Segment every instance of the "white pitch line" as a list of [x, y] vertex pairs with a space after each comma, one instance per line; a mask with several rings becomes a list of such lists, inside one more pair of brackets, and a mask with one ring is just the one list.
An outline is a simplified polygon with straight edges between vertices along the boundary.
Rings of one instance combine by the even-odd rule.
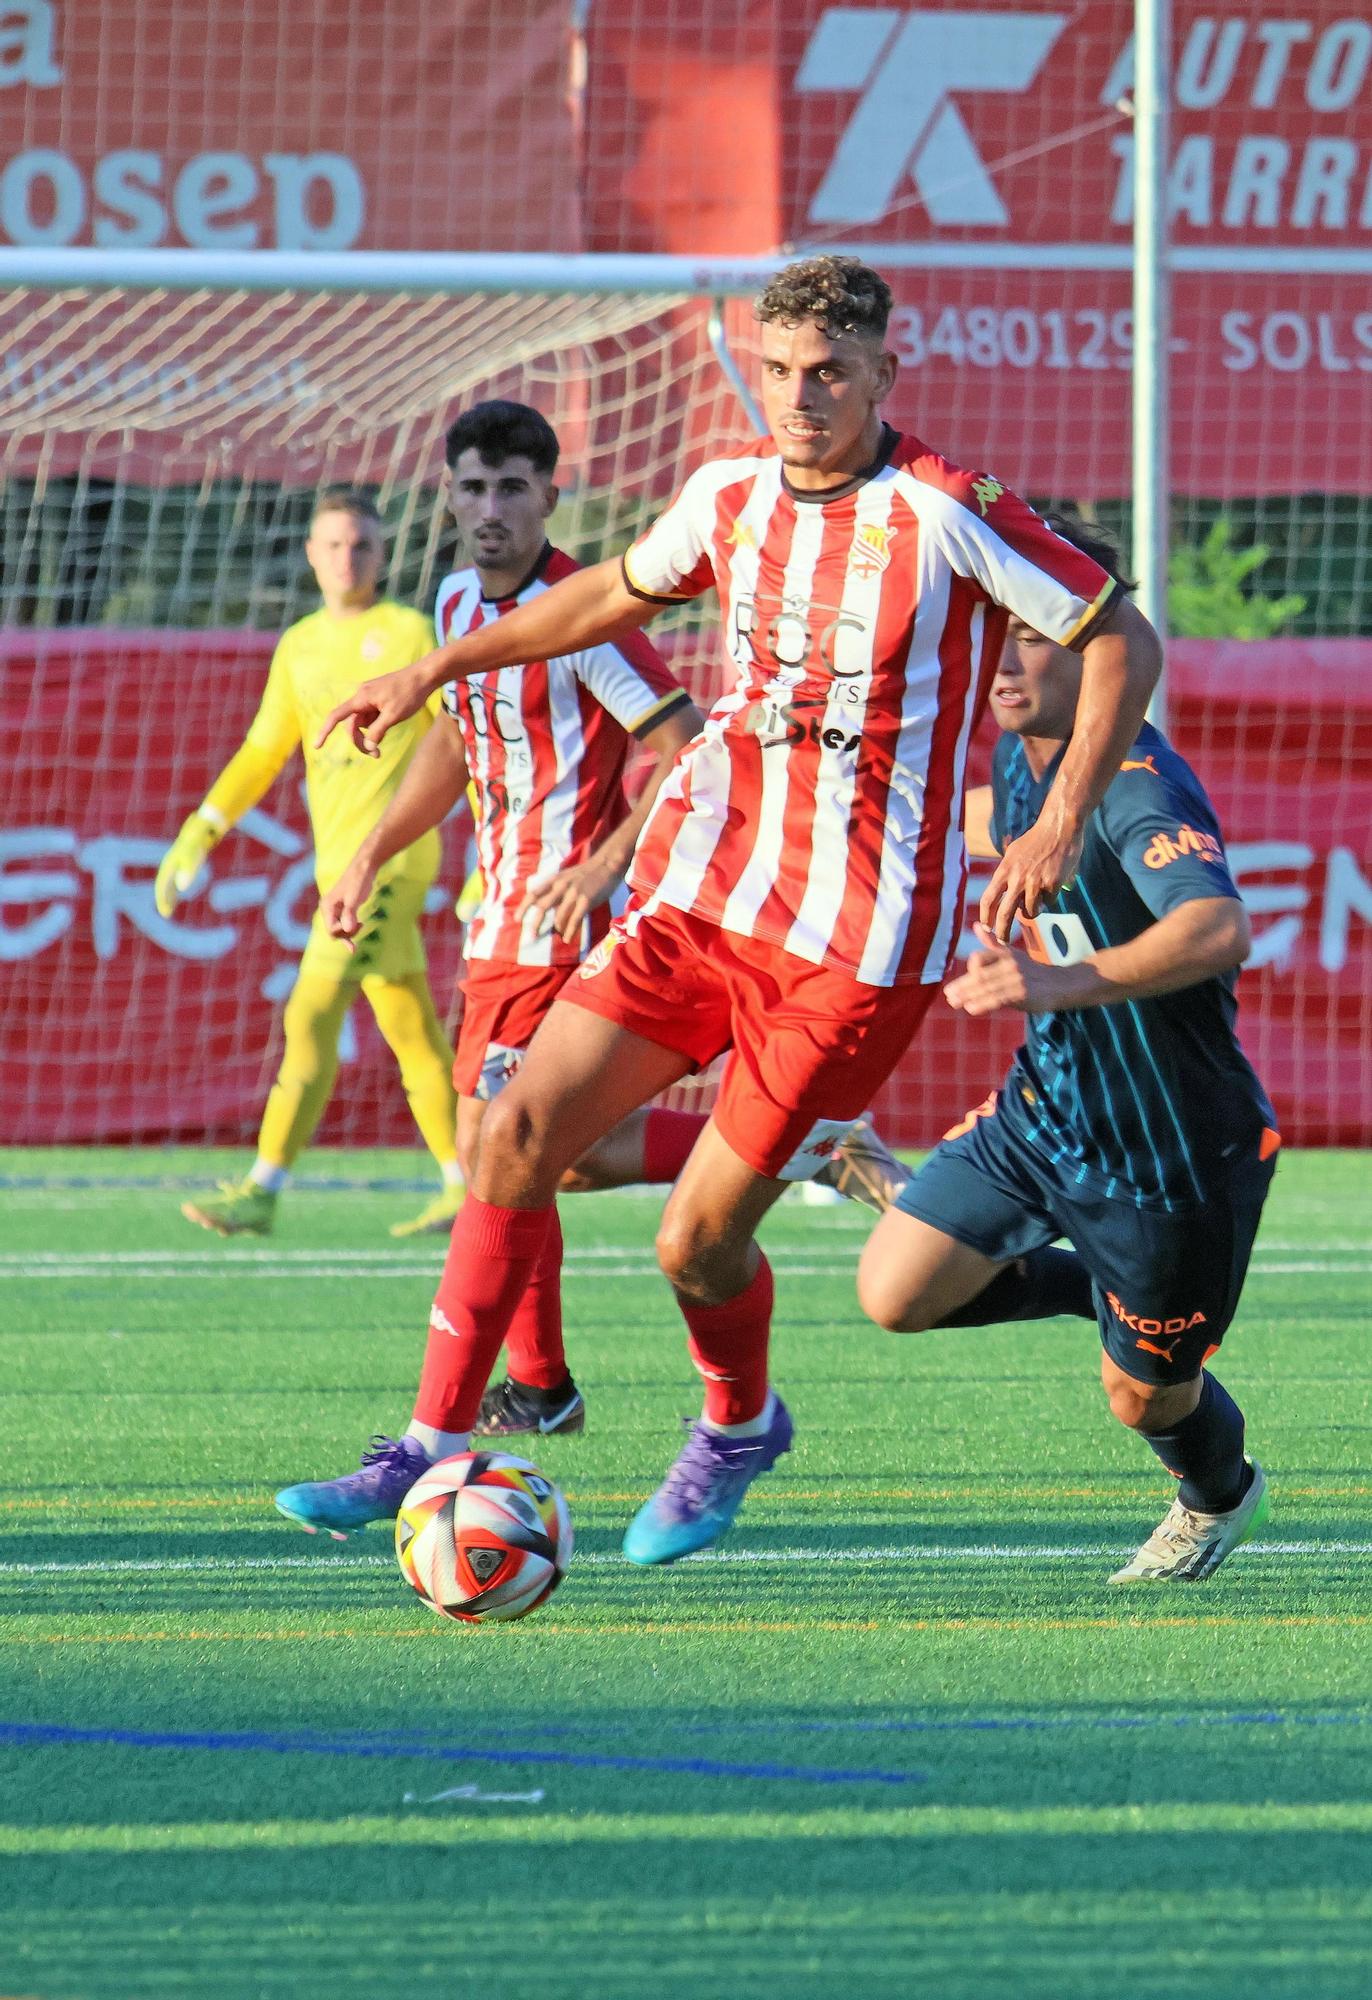
[[[203, 1269], [180, 1271], [163, 1267], [144, 1269], [135, 1265], [123, 1267], [121, 1275], [127, 1278], [169, 1278], [186, 1282], [221, 1276], [279, 1281], [328, 1279], [353, 1281], [359, 1278], [396, 1279], [425, 1275], [432, 1283], [439, 1273], [436, 1265], [397, 1268], [393, 1265], [354, 1266], [344, 1269], [323, 1265], [301, 1265], [283, 1269], [259, 1265], [232, 1271], [209, 1272]], [[661, 1278], [657, 1263], [603, 1264], [593, 1267], [563, 1266], [562, 1279]], [[96, 1278], [106, 1274], [106, 1267], [76, 1264], [62, 1269], [27, 1271], [21, 1268], [9, 1269], [0, 1263], [0, 1281], [58, 1282], [69, 1279]], [[834, 1276], [834, 1264], [799, 1264], [773, 1259], [772, 1269], [786, 1276]]]
[[[288, 1264], [243, 1261], [236, 1253], [226, 1253], [223, 1259], [187, 1265], [132, 1259], [117, 1266], [91, 1256], [36, 1267], [31, 1259], [0, 1260], [0, 1281], [38, 1283], [100, 1278], [116, 1267], [122, 1277], [134, 1280], [167, 1279], [189, 1283], [204, 1279], [264, 1279], [278, 1282], [370, 1279], [395, 1281], [423, 1277], [433, 1281], [439, 1268], [436, 1261], [405, 1263], [391, 1260], [341, 1265], [333, 1261]], [[1346, 1261], [1308, 1259], [1296, 1261], [1254, 1261], [1248, 1275], [1258, 1278], [1282, 1275], [1372, 1275], [1372, 1260]], [[563, 1265], [563, 1279], [658, 1278], [657, 1263], [646, 1259], [633, 1262], [587, 1264], [572, 1260]], [[832, 1276], [850, 1266], [794, 1262], [774, 1249], [768, 1253], [775, 1272], [786, 1277]]]
[[[988, 1545], [840, 1548], [793, 1548], [770, 1551], [744, 1550], [704, 1551], [683, 1559], [686, 1563], [760, 1566], [827, 1562], [900, 1564], [978, 1562], [1027, 1563], [1112, 1558], [1131, 1551], [1118, 1545]], [[91, 1574], [108, 1575], [189, 1572], [216, 1575], [279, 1571], [371, 1570], [393, 1567], [391, 1555], [338, 1555], [321, 1555], [223, 1558], [26, 1563], [0, 1563], [0, 1578]], [[1248, 1553], [1271, 1555], [1339, 1555], [1372, 1556], [1372, 1542], [1250, 1542], [1243, 1546]], [[621, 1567], [625, 1560], [618, 1552], [582, 1552], [572, 1557], [574, 1567]]]

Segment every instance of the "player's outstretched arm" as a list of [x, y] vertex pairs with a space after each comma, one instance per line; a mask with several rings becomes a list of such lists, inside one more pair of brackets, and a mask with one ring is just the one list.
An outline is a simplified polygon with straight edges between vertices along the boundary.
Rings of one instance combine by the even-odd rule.
[[1251, 948], [1251, 931], [1243, 904], [1231, 896], [1192, 899], [1167, 914], [1126, 944], [1105, 948], [1073, 965], [1046, 964], [1000, 942], [986, 925], [974, 927], [984, 949], [970, 956], [966, 971], [945, 988], [945, 997], [954, 1008], [977, 1017], [1002, 1011], [1055, 1012], [1116, 1003], [1178, 991], [1240, 966]]
[[321, 913], [329, 934], [351, 941], [362, 927], [362, 910], [372, 895], [378, 872], [384, 864], [442, 822], [460, 799], [469, 779], [458, 723], [443, 713], [425, 734], [384, 812], [360, 845], [343, 874], [321, 897]]
[[640, 738], [643, 747], [655, 754], [655, 762], [627, 818], [586, 860], [532, 885], [520, 913], [541, 931], [549, 926], [565, 941], [573, 942], [588, 912], [606, 902], [627, 872], [637, 840], [658, 793], [680, 750], [698, 734], [704, 719], [693, 704], [686, 704]]
[[617, 559], [569, 575], [526, 604], [431, 653], [408, 668], [365, 682], [327, 717], [316, 740], [321, 746], [335, 728], [346, 724], [356, 747], [374, 756], [389, 729], [412, 716], [437, 689], [454, 680], [505, 667], [569, 654], [643, 627], [663, 606], [634, 597], [626, 585]]
[[280, 753], [246, 741], [213, 783], [202, 804], [187, 818], [159, 865], [154, 887], [154, 901], [159, 914], [169, 918], [214, 848], [237, 820], [263, 797], [279, 773], [294, 743], [288, 743]]
[[1082, 679], [1072, 737], [1036, 824], [1007, 848], [980, 902], [980, 917], [1002, 942], [1008, 940], [1016, 915], [1036, 916], [1044, 901], [1071, 880], [1079, 860], [1086, 821], [1100, 801], [1141, 726], [1162, 666], [1161, 644], [1151, 625], [1127, 598], [1119, 598], [1084, 647]]

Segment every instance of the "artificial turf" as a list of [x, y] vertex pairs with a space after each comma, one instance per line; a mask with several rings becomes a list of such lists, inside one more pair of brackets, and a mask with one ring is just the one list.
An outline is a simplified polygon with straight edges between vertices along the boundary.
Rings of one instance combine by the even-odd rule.
[[930, 1996], [930, 2000], [1332, 1999], [1372, 1990], [1372, 1535], [1366, 1297], [1372, 1238], [1362, 1157], [1311, 1153], [1283, 1160], [1242, 1311], [1216, 1369], [1240, 1399], [1274, 1488], [1270, 1525], [1206, 1585], [1120, 1592], [1104, 1580], [1171, 1498], [1154, 1457], [1105, 1414], [1094, 1329], [1079, 1321], [900, 1339], [865, 1325], [852, 1292], [866, 1212], [782, 1204], [763, 1230], [779, 1279], [774, 1371], [798, 1422], [795, 1451], [754, 1490], [724, 1551], [662, 1572], [634, 1570], [616, 1555], [621, 1529], [671, 1457], [697, 1395], [674, 1310], [651, 1264], [654, 1205], [640, 1194], [566, 1201], [568, 1350], [590, 1408], [584, 1436], [541, 1441], [536, 1456], [570, 1496], [578, 1549], [562, 1591], [526, 1622], [471, 1630], [433, 1618], [402, 1582], [379, 1529], [339, 1547], [300, 1536], [270, 1506], [275, 1485], [347, 1469], [372, 1431], [404, 1427], [442, 1242], [392, 1243], [385, 1225], [413, 1208], [413, 1155], [313, 1155], [306, 1171], [337, 1184], [292, 1190], [269, 1243], [222, 1243], [181, 1221], [178, 1193], [229, 1164], [203, 1152], [0, 1152], [0, 1357], [9, 1405], [0, 1493], [0, 1989], [47, 2000], [136, 2000], [192, 1992], [217, 2000], [345, 2000], [378, 1989], [567, 2000]]

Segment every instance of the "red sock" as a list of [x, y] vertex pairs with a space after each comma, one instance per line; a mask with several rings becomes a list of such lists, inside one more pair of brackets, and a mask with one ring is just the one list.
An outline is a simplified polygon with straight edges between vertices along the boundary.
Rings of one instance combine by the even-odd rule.
[[768, 1395], [768, 1346], [774, 1291], [772, 1272], [764, 1254], [760, 1256], [758, 1270], [742, 1293], [721, 1305], [707, 1306], [679, 1302], [689, 1330], [688, 1344], [691, 1357], [705, 1384], [705, 1416], [710, 1422], [730, 1426], [751, 1421], [762, 1413]]
[[677, 1179], [689, 1156], [701, 1131], [708, 1122], [708, 1114], [650, 1108], [646, 1115], [643, 1138], [643, 1178], [646, 1183], [671, 1183]]
[[511, 1319], [506, 1337], [510, 1375], [521, 1384], [549, 1391], [560, 1387], [568, 1375], [562, 1332], [561, 1272], [564, 1243], [558, 1215], [554, 1207], [537, 1265]]
[[488, 1204], [469, 1193], [457, 1216], [434, 1305], [414, 1416], [417, 1421], [444, 1431], [470, 1431], [512, 1317], [537, 1267], [554, 1209], [520, 1210]]

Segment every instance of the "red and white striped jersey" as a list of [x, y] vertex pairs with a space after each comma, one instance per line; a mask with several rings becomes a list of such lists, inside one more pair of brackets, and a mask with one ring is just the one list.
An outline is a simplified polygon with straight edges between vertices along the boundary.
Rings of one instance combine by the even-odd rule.
[[[592, 911], [579, 942], [566, 943], [549, 931], [534, 937], [519, 921], [519, 911], [533, 881], [585, 860], [622, 822], [630, 810], [623, 784], [630, 736], [643, 736], [689, 700], [646, 637], [634, 635], [546, 661], [479, 674], [444, 687], [443, 706], [461, 727], [469, 771], [478, 791], [477, 847], [486, 893], [466, 936], [465, 956], [536, 966], [575, 965], [609, 925], [608, 909]], [[562, 552], [547, 547], [531, 579], [510, 599], [486, 600], [474, 567], [453, 573], [439, 586], [434, 623], [440, 645], [461, 636], [536, 596], [580, 566]]]
[[1119, 585], [992, 478], [956, 469], [917, 440], [888, 430], [878, 468], [823, 500], [791, 491], [774, 447], [758, 443], [697, 469], [664, 515], [625, 554], [625, 582], [638, 596], [671, 603], [717, 588], [732, 681], [662, 788], [637, 847], [630, 878], [641, 908], [667, 904], [878, 987], [942, 979], [957, 939], [966, 868], [962, 826], [966, 755], [1012, 613], [1059, 643], [1080, 643]]

